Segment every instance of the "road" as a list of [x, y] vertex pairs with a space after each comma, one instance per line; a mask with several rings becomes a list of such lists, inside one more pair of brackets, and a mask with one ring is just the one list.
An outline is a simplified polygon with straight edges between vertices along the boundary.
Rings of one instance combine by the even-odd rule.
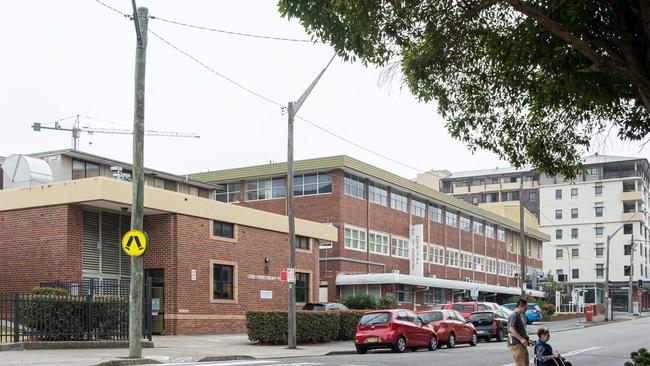
[[[203, 366], [213, 365], [218, 366], [281, 366], [285, 365], [298, 366], [360, 366], [383, 365], [391, 366], [437, 364], [448, 365], [507, 366], [512, 364], [512, 359], [506, 348], [505, 343], [489, 342], [491, 343], [480, 342], [477, 347], [459, 346], [453, 350], [443, 348], [433, 352], [423, 350], [398, 354], [381, 351], [370, 352], [365, 355], [345, 355], [264, 360], [238, 361], [199, 363]], [[642, 347], [650, 348], [650, 338], [647, 332], [650, 327], [650, 317], [641, 319], [552, 333], [550, 342], [556, 350], [565, 355], [574, 365], [607, 366], [622, 366], [632, 352]]]

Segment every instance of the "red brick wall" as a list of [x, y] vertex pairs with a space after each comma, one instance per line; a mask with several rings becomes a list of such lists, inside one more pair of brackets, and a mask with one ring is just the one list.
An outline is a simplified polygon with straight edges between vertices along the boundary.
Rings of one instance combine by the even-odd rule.
[[81, 281], [81, 223], [82, 211], [80, 207], [69, 205], [56, 206], [0, 212], [0, 292], [17, 291], [25, 293], [30, 291], [44, 281]]

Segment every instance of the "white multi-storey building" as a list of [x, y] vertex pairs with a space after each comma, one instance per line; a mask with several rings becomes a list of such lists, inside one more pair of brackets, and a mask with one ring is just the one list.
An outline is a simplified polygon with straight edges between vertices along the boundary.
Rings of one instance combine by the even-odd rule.
[[633, 287], [635, 301], [640, 301], [642, 307], [648, 307], [648, 295], [639, 289], [637, 279], [648, 281], [650, 273], [649, 242], [649, 217], [646, 209], [649, 197], [650, 167], [647, 159], [596, 155], [584, 158], [585, 172], [570, 182], [559, 177], [540, 176], [540, 228], [551, 237], [551, 241], [544, 244], [543, 261], [544, 272], [553, 274], [556, 278], [567, 281], [571, 288], [584, 288], [585, 303], [604, 303], [604, 286], [607, 268], [607, 237], [611, 236], [610, 243], [609, 272], [613, 309], [627, 310], [629, 275], [631, 258], [633, 262]]

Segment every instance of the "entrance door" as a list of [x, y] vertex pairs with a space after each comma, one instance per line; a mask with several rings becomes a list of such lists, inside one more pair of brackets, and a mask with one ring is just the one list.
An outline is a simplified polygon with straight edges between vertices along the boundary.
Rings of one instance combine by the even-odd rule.
[[327, 285], [323, 286], [322, 284], [319, 288], [319, 301], [324, 303], [328, 302], [328, 289]]
[[152, 294], [151, 298], [152, 306], [152, 334], [163, 335], [164, 333], [164, 269], [149, 269], [145, 271], [145, 278], [151, 278], [152, 282]]

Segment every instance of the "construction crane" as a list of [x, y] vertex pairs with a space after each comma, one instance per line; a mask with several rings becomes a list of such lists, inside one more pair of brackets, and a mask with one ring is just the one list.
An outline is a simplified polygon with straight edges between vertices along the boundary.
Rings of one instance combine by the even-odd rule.
[[[67, 131], [72, 133], [72, 143], [74, 151], [79, 149], [79, 139], [82, 132], [88, 133], [90, 135], [97, 133], [129, 135], [133, 133], [133, 131], [129, 130], [98, 128], [87, 126], [80, 126], [80, 115], [76, 115], [75, 123], [72, 128], [63, 128], [59, 122], [67, 118], [54, 122], [54, 127], [46, 126], [39, 122], [34, 122], [31, 127], [32, 127], [34, 131], [48, 130], [63, 131]], [[150, 130], [145, 131], [145, 135], [152, 136], [178, 137], [187, 138], [200, 138], [199, 135], [192, 133], [170, 132]], [[90, 117], [85, 117], [90, 119]]]

